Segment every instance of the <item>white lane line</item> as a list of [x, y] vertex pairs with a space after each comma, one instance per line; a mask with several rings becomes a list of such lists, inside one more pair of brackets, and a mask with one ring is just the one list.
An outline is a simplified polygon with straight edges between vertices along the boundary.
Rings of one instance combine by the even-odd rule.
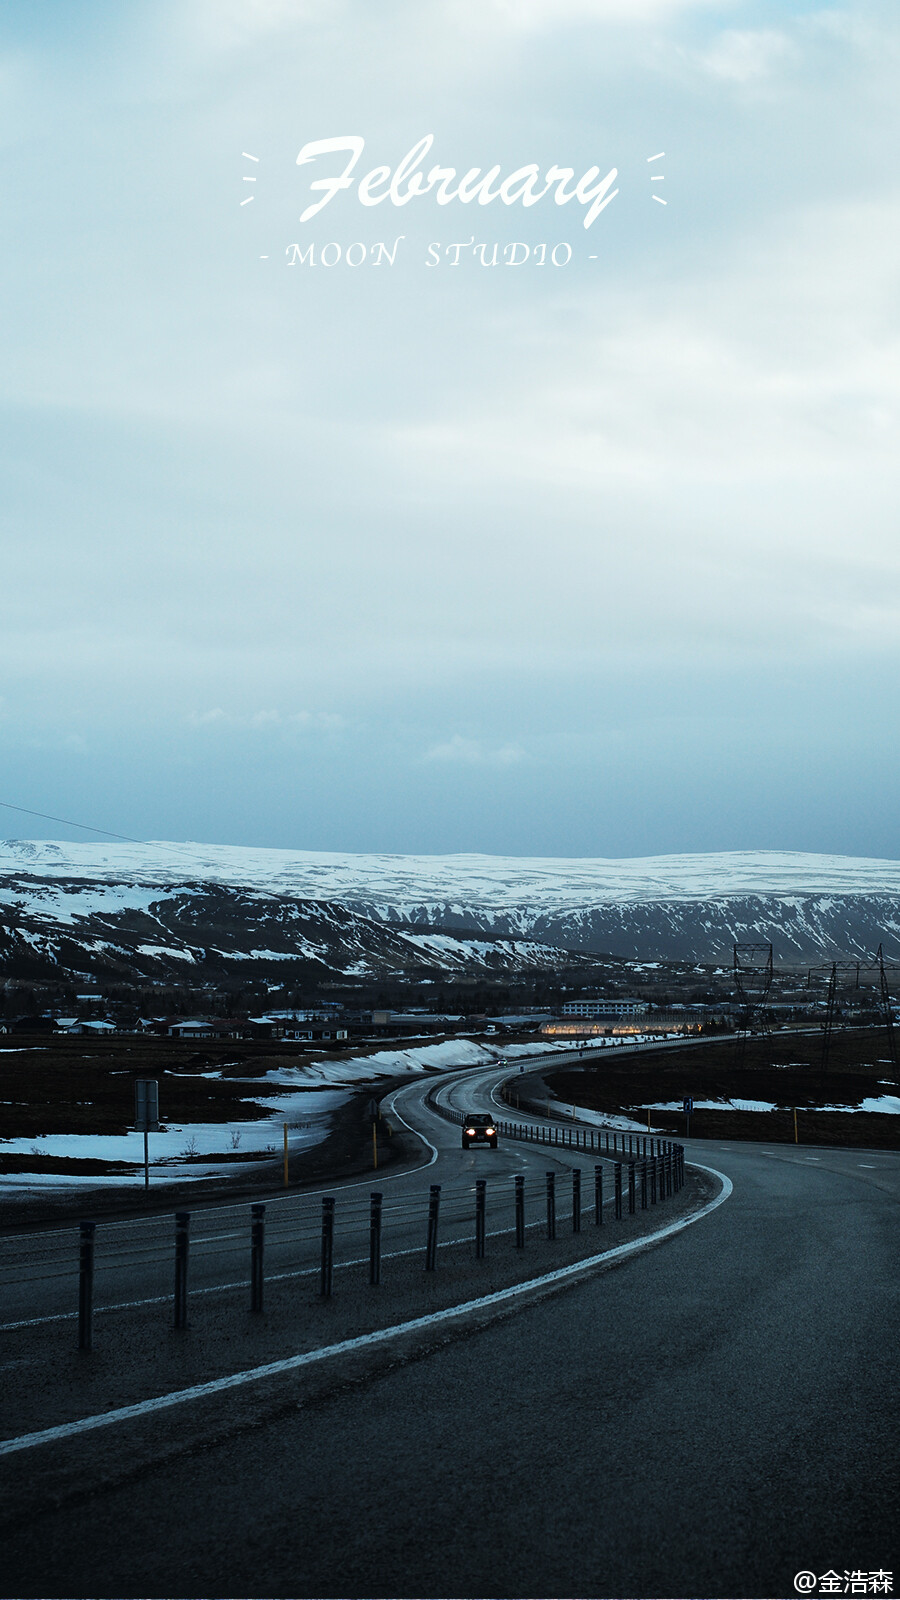
[[[331, 1185], [321, 1188], [266, 1195], [266, 1205], [289, 1204], [339, 1192], [343, 1193], [359, 1187], [371, 1188], [371, 1177], [347, 1183], [337, 1178]], [[401, 1086], [392, 1092], [391, 1103], [383, 1102], [393, 1114], [433, 1152], [432, 1156], [421, 1165], [379, 1175], [381, 1182], [398, 1182], [409, 1178], [433, 1165], [438, 1153], [428, 1140], [402, 1118], [393, 1105], [394, 1097], [423, 1086], [419, 1083]], [[134, 1226], [158, 1224], [162, 1227], [168, 1225], [168, 1217], [154, 1213], [126, 1218], [112, 1219], [104, 1225], [105, 1229], [122, 1228], [130, 1229]], [[71, 1227], [41, 1230], [39, 1234], [12, 1234], [7, 1237], [9, 1242], [31, 1242], [36, 1236], [41, 1241], [71, 1238], [73, 1231]], [[198, 1211], [208, 1215], [245, 1209], [249, 1201], [219, 1201], [210, 1205], [200, 1205]]]
[[867, 1169], [872, 1170], [876, 1170], [876, 1165], [867, 1163], [858, 1163], [858, 1167]]
[[[116, 1302], [94, 1306], [94, 1315], [173, 1303], [170, 1293], [124, 1302]], [[64, 1321], [76, 1320], [79, 1312], [51, 1314], [0, 1324], [0, 1333]], [[238, 1290], [248, 1290], [248, 1279], [240, 1280], [190, 1289], [189, 1298]], [[264, 1280], [268, 1284], [317, 1275], [321, 1269], [318, 1265], [277, 1273], [267, 1273]], [[422, 1253], [422, 1245], [382, 1252], [382, 1262]], [[438, 1247], [438, 1253], [450, 1246], [473, 1242], [471, 1231], [454, 1237], [442, 1238]], [[334, 1261], [335, 1271], [369, 1264], [369, 1256]], [[508, 1225], [504, 1227], [486, 1230], [486, 1238], [510, 1237], [515, 1227]], [[547, 1226], [543, 1217], [526, 1223], [526, 1231]], [[614, 1206], [615, 1197], [613, 1192], [603, 1200], [604, 1208]], [[572, 1219], [562, 1216], [556, 1220], [563, 1223]], [[588, 1203], [593, 1210], [593, 1199]]]
[[[392, 1114], [432, 1151], [428, 1160], [417, 1167], [387, 1174], [379, 1180], [384, 1183], [401, 1181], [429, 1168], [437, 1160], [439, 1152], [422, 1133], [407, 1122], [396, 1109], [395, 1100], [400, 1096], [414, 1093], [423, 1087], [420, 1081], [397, 1087], [383, 1103]], [[359, 1187], [371, 1188], [371, 1177], [350, 1183], [337, 1183], [322, 1189], [267, 1196], [267, 1204], [293, 1204], [337, 1191], [343, 1193]], [[27, 1319], [0, 1326], [0, 1331], [10, 1331], [22, 1327], [39, 1325], [44, 1322], [70, 1320], [72, 1312], [33, 1319]], [[169, 1219], [154, 1215], [111, 1222], [105, 1226], [111, 1230], [118, 1227], [127, 1228], [135, 1224], [159, 1223], [161, 1228]], [[235, 1201], [201, 1208], [201, 1214], [211, 1215], [245, 1208], [247, 1202]], [[129, 1309], [162, 1302], [168, 1296], [159, 1296], [120, 1304], [102, 1309]], [[441, 1085], [439, 1091], [448, 1092], [456, 1086], [462, 1073], [471, 1073], [471, 1069], [455, 1069]], [[499, 1072], [494, 1066], [480, 1075], [488, 1079], [497, 1078], [490, 1095], [493, 1099], [493, 1088], [508, 1077], [508, 1069], [504, 1068]], [[71, 1229], [48, 1230], [42, 1233], [41, 1239], [71, 1238]], [[543, 1147], [541, 1141], [522, 1140], [514, 1142], [549, 1150], [568, 1148], [549, 1144]], [[233, 1283], [193, 1292], [215, 1292], [240, 1286]], [[553, 1059], [555, 1064], [565, 1064], [576, 1057], [561, 1053]], [[527, 1127], [536, 1125], [520, 1117], [517, 1125]], [[219, 1242], [216, 1235], [192, 1242]], [[221, 1239], [241, 1238], [239, 1233], [220, 1235]], [[527, 1061], [546, 1062], [546, 1056], [542, 1055]], [[30, 1239], [32, 1235], [12, 1235], [12, 1239]], [[283, 1278], [300, 1274], [283, 1274]], [[599, 1149], [594, 1153], [602, 1154]]]
[[[93, 1315], [172, 1303], [172, 1293], [135, 1300], [95, 1306]], [[0, 1325], [0, 1333], [62, 1321], [76, 1320], [79, 1313], [75, 1312], [50, 1314]], [[250, 1282], [246, 1279], [189, 1289], [189, 1298], [238, 1290], [248, 1290]], [[265, 1284], [318, 1275], [321, 1267], [317, 1265], [278, 1273], [265, 1273]], [[382, 1262], [424, 1252], [424, 1246], [418, 1245], [382, 1253]], [[369, 1254], [363, 1257], [334, 1261], [334, 1271], [369, 1264]], [[463, 1235], [441, 1239], [437, 1253], [450, 1246], [473, 1241], [471, 1232]], [[513, 1225], [503, 1228], [486, 1230], [486, 1238], [509, 1236], [515, 1231]], [[526, 1223], [526, 1230], [545, 1226], [545, 1221], [540, 1219]], [[609, 1196], [604, 1202], [604, 1206], [614, 1204], [614, 1196]]]
[[423, 1142], [432, 1153], [430, 1159], [421, 1167], [414, 1170], [420, 1171], [434, 1164], [438, 1158], [438, 1149], [427, 1139], [425, 1135], [406, 1121], [396, 1108], [396, 1094], [403, 1091], [396, 1091], [388, 1106], [389, 1113], [394, 1116], [412, 1133]]
[[506, 1303], [529, 1293], [574, 1279], [603, 1264], [622, 1259], [679, 1232], [713, 1211], [730, 1196], [734, 1188], [729, 1178], [718, 1170], [690, 1163], [716, 1177], [722, 1185], [719, 1194], [702, 1209], [644, 1237], [506, 1289], [386, 1328], [207, 1382], [65, 1424], [0, 1441], [0, 1455], [10, 1455], [42, 1444], [65, 1440], [105, 1426], [136, 1419], [198, 1399], [209, 1397], [258, 1381], [311, 1366], [325, 1360], [382, 1345], [394, 1339]]
[[[338, 1190], [342, 1193], [359, 1187], [371, 1188], [370, 1177], [348, 1183], [338, 1179], [325, 1188], [267, 1194], [266, 1205], [286, 1204], [290, 1205], [298, 1200], [330, 1195]], [[156, 1213], [109, 1220], [103, 1224], [105, 1229], [126, 1228], [151, 1224], [167, 1225], [169, 1218]], [[36, 1236], [41, 1241], [72, 1238], [72, 1227], [43, 1229], [36, 1235], [31, 1233], [7, 1235], [8, 1243], [32, 1242]], [[246, 1209], [247, 1200], [222, 1201], [200, 1206], [199, 1210], [209, 1215]], [[418, 1166], [384, 1174], [379, 1180], [385, 1183], [402, 1181], [430, 1167], [436, 1157], [432, 1158]], [[420, 1079], [410, 1084], [402, 1085], [391, 1091], [391, 1111], [396, 1097], [425, 1087]], [[472, 1067], [447, 1069], [441, 1087], [452, 1087], [460, 1074], [473, 1072]], [[564, 1066], [577, 1058], [571, 1053], [560, 1052], [549, 1057], [554, 1065]], [[548, 1053], [542, 1053], [535, 1057], [522, 1058], [528, 1063], [548, 1063]], [[405, 1126], [433, 1150], [434, 1146], [406, 1122]], [[501, 1080], [508, 1075], [505, 1069], [500, 1076]], [[382, 1103], [388, 1105], [386, 1096]]]

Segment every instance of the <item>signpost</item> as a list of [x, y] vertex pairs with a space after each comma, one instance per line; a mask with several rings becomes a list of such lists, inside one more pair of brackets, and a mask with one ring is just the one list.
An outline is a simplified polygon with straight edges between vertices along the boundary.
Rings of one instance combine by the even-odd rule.
[[690, 1138], [690, 1120], [693, 1109], [693, 1099], [687, 1096], [683, 1101], [683, 1108], [686, 1119], [686, 1137]]
[[367, 1113], [371, 1120], [372, 1130], [373, 1170], [377, 1170], [378, 1164], [377, 1133], [377, 1123], [379, 1112], [378, 1104], [375, 1098], [370, 1098], [367, 1109]]
[[135, 1080], [135, 1127], [144, 1134], [144, 1187], [149, 1188], [149, 1164], [148, 1135], [150, 1131], [158, 1131], [159, 1126], [158, 1103], [158, 1080]]

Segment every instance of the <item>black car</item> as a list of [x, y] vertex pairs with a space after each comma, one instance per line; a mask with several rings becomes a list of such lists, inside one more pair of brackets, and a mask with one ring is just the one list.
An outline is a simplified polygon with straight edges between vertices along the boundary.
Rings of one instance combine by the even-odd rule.
[[474, 1113], [469, 1115], [463, 1127], [462, 1138], [462, 1148], [467, 1149], [474, 1143], [481, 1143], [488, 1144], [491, 1148], [496, 1149], [498, 1145], [498, 1133], [493, 1117], [489, 1114]]

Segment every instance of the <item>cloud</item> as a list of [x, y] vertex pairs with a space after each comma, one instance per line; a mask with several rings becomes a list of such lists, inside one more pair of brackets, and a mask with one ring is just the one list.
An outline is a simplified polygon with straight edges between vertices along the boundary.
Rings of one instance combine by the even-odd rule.
[[218, 724], [230, 720], [224, 710], [220, 707], [216, 707], [204, 712], [192, 713], [188, 716], [188, 720], [191, 725], [197, 727]]
[[[453, 837], [599, 846], [577, 826], [565, 836], [566, 771], [544, 753], [564, 734], [578, 742], [625, 685], [630, 729], [665, 696], [703, 699], [750, 661], [765, 692], [782, 694], [786, 661], [867, 670], [876, 646], [892, 682], [897, 659], [896, 426], [900, 413], [895, 125], [898, 21], [884, 0], [839, 11], [746, 0], [391, 0], [164, 0], [99, 33], [78, 4], [73, 27], [49, 33], [41, 6], [14, 6], [27, 46], [0, 78], [18, 93], [0, 129], [15, 144], [4, 274], [4, 611], [0, 671], [15, 713], [0, 725], [5, 747], [20, 726], [89, 736], [91, 777], [133, 797], [146, 822], [123, 821], [119, 831], [159, 837], [170, 827], [261, 842], [272, 801], [258, 774], [309, 766], [300, 823], [290, 782], [284, 828], [341, 848], [376, 847], [379, 836], [436, 848], [438, 791], [468, 790], [471, 812], [447, 802]], [[296, 152], [305, 139], [358, 130], [368, 141], [363, 165], [396, 160], [430, 129], [442, 162], [511, 168], [524, 161], [619, 165], [622, 193], [585, 236], [571, 207], [365, 209], [345, 193], [324, 214], [317, 242], [407, 234], [395, 269], [288, 269], [278, 262], [302, 208]], [[425, 270], [423, 238], [508, 240], [580, 240], [571, 268]], [[172, 783], [176, 760], [222, 772], [222, 782]], [[657, 198], [652, 205], [646, 157], [666, 149]], [[513, 809], [500, 803], [508, 767], [524, 799]], [[746, 758], [757, 765], [767, 737], [762, 717]], [[832, 734], [837, 765], [850, 735]]]
[[449, 0], [447, 8], [451, 16], [468, 26], [498, 26], [519, 32], [555, 29], [574, 24], [628, 23], [636, 27], [689, 11], [719, 9], [723, 0]]
[[464, 737], [457, 734], [448, 740], [433, 746], [421, 757], [422, 761], [475, 766], [507, 767], [521, 763], [527, 759], [525, 751], [517, 745], [509, 743], [492, 747], [482, 741]]
[[285, 732], [308, 731], [335, 733], [348, 725], [346, 719], [339, 714], [326, 712], [311, 712], [306, 710], [284, 713], [275, 708], [263, 708], [250, 712], [228, 712], [219, 706], [206, 711], [189, 713], [186, 720], [191, 727], [225, 727], [238, 730], [248, 729], [262, 732], [278, 730]]
[[[504, 378], [484, 382], [465, 410], [384, 427], [384, 445], [410, 470], [467, 478], [469, 494], [491, 481], [598, 494], [632, 485], [678, 483], [698, 474], [721, 484], [763, 483], [767, 475], [808, 474], [813, 485], [843, 469], [894, 468], [893, 424], [900, 407], [900, 332], [894, 287], [900, 266], [900, 227], [895, 196], [879, 199], [813, 204], [782, 216], [761, 240], [751, 230], [708, 254], [705, 265], [670, 287], [657, 305], [626, 286], [611, 287], [601, 300], [579, 283], [564, 297], [565, 321], [554, 307], [527, 307], [534, 379], [528, 389]], [[790, 542], [806, 543], [811, 527], [797, 526]]]
[[333, 713], [301, 711], [290, 714], [284, 719], [287, 724], [299, 728], [311, 728], [327, 732], [336, 732], [347, 726], [347, 720], [339, 714]]
[[279, 35], [326, 20], [333, 26], [346, 7], [339, 0], [193, 0], [183, 15], [183, 24], [201, 48], [222, 52], [251, 47], [256, 44], [276, 42]]
[[728, 30], [720, 34], [711, 47], [704, 52], [697, 53], [694, 59], [712, 77], [741, 84], [768, 78], [776, 68], [797, 57], [798, 52], [790, 39], [782, 32], [771, 29], [757, 30]]

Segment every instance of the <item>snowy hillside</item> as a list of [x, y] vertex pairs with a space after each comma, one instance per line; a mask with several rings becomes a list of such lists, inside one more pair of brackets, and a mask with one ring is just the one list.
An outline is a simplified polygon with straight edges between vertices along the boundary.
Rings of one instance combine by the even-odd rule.
[[730, 962], [732, 942], [771, 941], [781, 963], [870, 956], [881, 942], [894, 954], [900, 949], [900, 862], [786, 852], [743, 852], [611, 860], [446, 856], [352, 855], [168, 843], [102, 845], [9, 840], [0, 846], [0, 957], [8, 965], [28, 952], [71, 967], [80, 948], [124, 974], [131, 967], [148, 973], [237, 962], [303, 960], [343, 973], [516, 971], [542, 964], [562, 969], [568, 950], [630, 958]]
[[0, 878], [29, 872], [39, 877], [147, 884], [212, 883], [299, 898], [382, 904], [399, 913], [428, 904], [504, 908], [524, 906], [556, 911], [563, 906], [670, 901], [699, 901], [726, 896], [900, 895], [900, 861], [788, 852], [756, 851], [616, 859], [526, 858], [466, 854], [439, 856], [343, 854], [166, 842], [93, 844], [9, 840], [0, 843]]

